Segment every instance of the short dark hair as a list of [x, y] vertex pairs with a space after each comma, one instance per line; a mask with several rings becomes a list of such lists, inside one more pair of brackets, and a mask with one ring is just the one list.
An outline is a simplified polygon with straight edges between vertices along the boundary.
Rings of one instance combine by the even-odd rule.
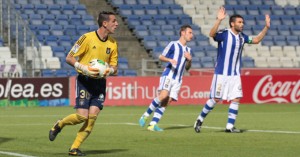
[[179, 34], [181, 37], [181, 32], [186, 30], [188, 28], [192, 29], [192, 27], [190, 25], [186, 24], [187, 25], [182, 25], [180, 28]]
[[115, 15], [115, 13], [107, 11], [101, 11], [98, 16], [98, 19], [97, 20], [99, 28], [103, 26], [102, 25], [103, 21], [109, 21], [109, 15]]
[[230, 16], [229, 25], [231, 27], [232, 27], [231, 24], [231, 22], [235, 22], [236, 20], [236, 18], [242, 18], [244, 20], [242, 16], [238, 14], [237, 14]]

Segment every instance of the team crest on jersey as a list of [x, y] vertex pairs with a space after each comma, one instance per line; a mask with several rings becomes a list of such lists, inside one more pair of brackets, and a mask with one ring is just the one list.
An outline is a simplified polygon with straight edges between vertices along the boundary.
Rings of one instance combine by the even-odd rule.
[[107, 48], [106, 50], [106, 54], [110, 54], [111, 52], [111, 48]]
[[75, 53], [77, 53], [78, 49], [79, 51], [80, 45], [76, 44], [75, 44], [73, 47], [72, 51]]

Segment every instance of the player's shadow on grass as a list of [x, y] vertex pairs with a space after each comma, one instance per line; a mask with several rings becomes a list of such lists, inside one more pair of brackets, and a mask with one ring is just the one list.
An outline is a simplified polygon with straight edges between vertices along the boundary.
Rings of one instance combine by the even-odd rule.
[[191, 128], [194, 126], [169, 126], [171, 127], [164, 128], [164, 130], [168, 130], [177, 129], [182, 129]]
[[13, 138], [10, 138], [0, 137], [0, 145], [3, 143], [13, 140]]
[[107, 150], [87, 150], [83, 152], [88, 155], [89, 154], [105, 154], [114, 153], [128, 151], [128, 149], [111, 149]]

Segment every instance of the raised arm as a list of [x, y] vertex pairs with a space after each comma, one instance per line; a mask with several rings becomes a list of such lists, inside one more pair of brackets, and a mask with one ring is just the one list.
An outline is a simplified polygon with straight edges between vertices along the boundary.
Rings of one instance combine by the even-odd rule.
[[219, 8], [218, 13], [215, 24], [214, 25], [210, 31], [209, 36], [211, 37], [215, 37], [216, 34], [218, 30], [220, 24], [222, 20], [226, 18], [226, 12], [224, 7], [223, 6]]
[[267, 32], [270, 27], [270, 22], [271, 20], [269, 15], [265, 15], [265, 18], [266, 24], [262, 31], [255, 37], [253, 39], [252, 43], [254, 44], [258, 44], [260, 41], [261, 43], [261, 41], [265, 36]]

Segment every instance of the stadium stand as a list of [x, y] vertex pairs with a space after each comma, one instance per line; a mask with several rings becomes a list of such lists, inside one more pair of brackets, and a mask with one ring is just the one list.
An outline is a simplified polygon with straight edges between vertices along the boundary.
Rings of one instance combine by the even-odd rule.
[[[251, 67], [299, 67], [299, 61], [294, 60], [296, 51], [295, 49], [289, 49], [288, 53], [284, 53], [285, 47], [296, 47], [299, 43], [298, 34], [299, 26], [299, 11], [297, 10], [299, 3], [298, 1], [290, 0], [285, 0], [281, 1], [277, 0], [260, 0], [256, 1], [246, 0], [241, 1], [237, 0], [232, 0], [218, 1], [214, 0], [210, 1], [200, 0], [190, 0], [188, 1], [174, 0], [183, 7], [184, 12], [193, 18], [193, 22], [201, 27], [201, 33], [208, 36], [208, 33], [211, 27], [210, 25], [214, 23], [216, 11], [219, 6], [225, 6], [227, 14], [231, 15], [235, 13], [242, 15], [245, 20], [244, 33], [251, 35], [257, 35], [264, 26], [265, 23], [264, 14], [270, 14], [272, 19], [271, 24], [272, 25], [267, 35], [259, 45], [252, 49], [253, 45], [245, 45], [244, 48], [243, 61], [247, 61], [249, 56], [254, 60], [242, 65], [250, 68]], [[257, 59], [262, 56], [269, 57], [276, 57], [269, 61], [262, 59]], [[221, 28], [228, 28], [228, 23], [223, 21]], [[274, 49], [273, 47], [281, 47], [281, 49]], [[214, 45], [212, 40], [210, 40], [210, 44]], [[266, 48], [258, 48], [260, 47], [266, 47]], [[279, 64], [272, 64], [275, 62]], [[224, 20], [228, 21], [228, 19]]]
[[0, 46], [0, 77], [22, 77], [23, 73], [21, 66], [17, 59], [18, 58], [13, 58], [12, 55], [10, 48], [5, 46]]
[[[28, 20], [28, 26], [30, 29], [36, 36], [39, 41], [42, 45], [42, 54], [37, 54], [37, 51], [32, 49], [28, 47], [26, 57], [28, 62], [33, 63], [35, 68], [42, 68], [42, 76], [66, 76], [62, 74], [64, 72], [68, 75], [73, 75], [74, 71], [69, 72], [68, 70], [72, 69], [72, 67], [65, 63], [65, 59], [66, 55], [81, 34], [91, 31], [96, 30], [98, 27], [95, 22], [94, 17], [88, 14], [86, 7], [77, 0], [39, 0], [35, 1], [31, 0], [21, 0], [23, 1], [14, 0], [14, 6], [15, 8], [24, 20]], [[122, 69], [129, 69], [128, 62], [122, 64]], [[35, 57], [41, 57], [41, 63], [38, 61], [32, 59]], [[137, 15], [143, 13], [142, 11], [138, 13], [136, 10]], [[51, 73], [48, 71], [53, 71], [55, 72]], [[129, 4], [133, 2], [128, 1]], [[133, 73], [127, 73], [131, 75]]]
[[[249, 45], [245, 44], [243, 55], [243, 67], [299, 67], [299, 55], [300, 15], [299, 2], [295, 0], [259, 0], [255, 1], [249, 0], [183, 0], [107, 0], [107, 2], [115, 8], [117, 12], [123, 19], [127, 23], [128, 27], [155, 60], [169, 41], [178, 39], [178, 34], [179, 26], [183, 24], [191, 24], [193, 28], [196, 39], [188, 44], [193, 50], [193, 55], [196, 59], [194, 68], [210, 68], [214, 67], [216, 55], [216, 43], [208, 35], [210, 28], [215, 21], [216, 11], [219, 6], [225, 6], [228, 15], [236, 13], [243, 15], [245, 20], [244, 33], [250, 35], [257, 35], [264, 26], [264, 14], [271, 14], [272, 25], [267, 35], [259, 45]], [[44, 52], [37, 54], [37, 51], [29, 48], [25, 57], [28, 62], [36, 63], [35, 67], [38, 67], [46, 71], [42, 76], [64, 76], [62, 73], [69, 75], [74, 74], [72, 67], [65, 63], [65, 56], [82, 33], [98, 29], [94, 18], [87, 12], [87, 8], [77, 0], [12, 0], [15, 8], [25, 21], [27, 19], [28, 26], [43, 46]], [[120, 62], [120, 75], [136, 75], [128, 71], [130, 62], [126, 62]], [[219, 28], [228, 28], [228, 16]], [[41, 64], [33, 58], [37, 56], [41, 56]], [[3, 41], [0, 39], [0, 46], [3, 46]], [[203, 61], [201, 58], [211, 58]], [[55, 72], [50, 73], [48, 68]]]

